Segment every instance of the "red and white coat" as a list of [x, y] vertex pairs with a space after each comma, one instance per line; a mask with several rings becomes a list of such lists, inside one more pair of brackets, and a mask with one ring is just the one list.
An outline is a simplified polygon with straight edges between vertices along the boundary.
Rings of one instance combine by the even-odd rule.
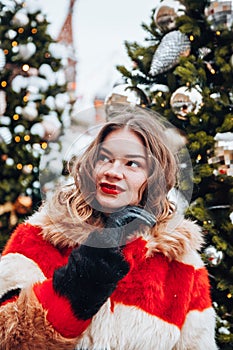
[[16, 229], [6, 246], [0, 261], [0, 297], [3, 301], [0, 307], [0, 349], [9, 350], [38, 349], [122, 350], [217, 350], [215, 341], [215, 314], [211, 304], [208, 274], [197, 251], [202, 243], [202, 238], [199, 227], [195, 224], [183, 219], [174, 225], [167, 225], [158, 227], [157, 237], [151, 237], [149, 232], [139, 233], [124, 249], [124, 255], [130, 265], [130, 271], [118, 284], [116, 290], [93, 318], [85, 321], [77, 319], [74, 315], [68, 300], [56, 294], [52, 286], [52, 277], [55, 269], [67, 263], [70, 252], [77, 244], [74, 236], [78, 234], [77, 226], [75, 233], [64, 223], [51, 221], [44, 209]]

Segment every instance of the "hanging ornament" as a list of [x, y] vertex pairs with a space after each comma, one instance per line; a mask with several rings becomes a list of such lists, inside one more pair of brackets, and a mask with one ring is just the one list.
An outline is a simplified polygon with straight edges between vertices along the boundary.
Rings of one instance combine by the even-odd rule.
[[205, 257], [206, 257], [208, 261], [210, 266], [215, 266], [219, 265], [222, 261], [223, 257], [223, 252], [221, 251], [217, 251], [217, 249], [213, 246], [208, 246], [204, 251]]
[[38, 113], [37, 106], [35, 102], [30, 102], [24, 107], [23, 107], [21, 112], [24, 118], [25, 119], [29, 121], [33, 121], [34, 120], [38, 117]]
[[40, 23], [44, 22], [45, 20], [45, 16], [43, 14], [39, 13], [36, 17], [36, 20]]
[[24, 195], [20, 195], [16, 200], [14, 203], [14, 208], [15, 212], [22, 215], [26, 215], [27, 214], [31, 211], [32, 207], [32, 198], [29, 196]]
[[3, 116], [5, 115], [1, 116], [0, 117], [0, 124], [3, 125], [9, 126], [11, 123], [11, 118], [7, 116]]
[[44, 134], [43, 139], [47, 141], [54, 141], [59, 137], [61, 130], [61, 124], [56, 115], [55, 114], [53, 115], [51, 114], [43, 117], [43, 121], [41, 123], [44, 129]]
[[153, 57], [151, 65], [150, 72], [149, 73], [153, 76], [164, 72], [170, 69], [176, 65], [179, 61], [180, 57], [183, 56], [187, 57], [190, 53], [191, 45], [189, 40], [187, 36], [179, 31], [177, 30], [168, 33], [164, 36], [156, 50]]
[[12, 202], [7, 202], [1, 205], [0, 206], [0, 216], [5, 214], [6, 213], [10, 213], [9, 222], [11, 228], [17, 224], [17, 217], [15, 213], [14, 206]]
[[32, 135], [36, 135], [40, 137], [42, 140], [45, 135], [45, 131], [43, 125], [40, 123], [36, 123], [34, 124], [33, 125], [30, 130], [30, 132]]
[[0, 143], [3, 142], [6, 144], [10, 144], [12, 139], [12, 135], [8, 127], [0, 127]]
[[202, 59], [208, 55], [211, 51], [211, 49], [207, 47], [201, 47], [203, 48], [199, 48], [198, 51], [199, 57]]
[[214, 1], [212, 0], [210, 4], [205, 10], [205, 15], [207, 20], [210, 24], [211, 29], [213, 30], [217, 30], [226, 29], [230, 30], [232, 26], [233, 22], [233, 4], [231, 0], [226, 0], [228, 1], [222, 0]]
[[25, 128], [22, 124], [18, 124], [14, 129], [14, 133], [17, 134], [25, 132]]
[[5, 35], [6, 37], [7, 38], [11, 40], [12, 40], [17, 36], [17, 32], [15, 30], [9, 29], [6, 33]]
[[19, 44], [18, 47], [19, 51], [18, 52], [18, 58], [23, 59], [21, 60], [26, 61], [34, 55], [36, 51], [36, 45], [32, 42], [30, 42], [26, 44]]
[[69, 97], [68, 93], [58, 93], [55, 97], [55, 105], [57, 109], [57, 110], [62, 111], [63, 111], [69, 102]]
[[233, 68], [233, 53], [230, 59], [230, 63], [232, 68]]
[[1, 90], [0, 91], [0, 116], [4, 115], [4, 114], [6, 110], [7, 105], [6, 100], [6, 92]]
[[6, 62], [6, 58], [3, 50], [1, 48], [0, 50], [0, 71], [2, 71], [5, 66]]
[[231, 222], [233, 225], [233, 212], [231, 212], [229, 216]]
[[233, 176], [233, 132], [227, 132], [225, 133], [217, 133], [215, 137], [214, 136], [215, 141], [216, 141], [214, 150], [215, 152], [214, 156], [209, 159], [207, 163], [212, 164], [218, 165], [216, 170], [214, 170], [214, 175], [222, 175]]
[[24, 165], [22, 169], [22, 172], [27, 175], [31, 174], [33, 169], [33, 166], [30, 164], [26, 165]]
[[146, 94], [143, 90], [138, 87], [134, 87], [129, 85], [130, 84], [121, 84], [114, 86], [110, 94], [106, 96], [105, 103], [105, 108], [107, 115], [108, 118], [110, 118], [112, 114], [118, 111], [120, 107], [121, 106], [129, 104], [130, 105], [141, 105], [145, 104], [145, 105], [149, 103], [149, 100]]
[[197, 114], [199, 111], [202, 105], [202, 94], [197, 90], [201, 90], [200, 89], [194, 88], [189, 88], [185, 86], [177, 89], [172, 95], [170, 100], [170, 104], [173, 111], [177, 116], [179, 119], [186, 120], [187, 118], [187, 114], [191, 112]]
[[160, 30], [162, 32], [168, 32], [175, 29], [176, 27], [176, 18], [180, 16], [185, 14], [185, 6], [180, 3], [179, 1], [173, 0], [165, 0], [160, 3], [156, 9], [154, 16], [154, 20], [156, 25]]
[[14, 16], [12, 20], [12, 24], [16, 26], [22, 27], [25, 26], [29, 23], [29, 19], [24, 9], [18, 11], [17, 12]]

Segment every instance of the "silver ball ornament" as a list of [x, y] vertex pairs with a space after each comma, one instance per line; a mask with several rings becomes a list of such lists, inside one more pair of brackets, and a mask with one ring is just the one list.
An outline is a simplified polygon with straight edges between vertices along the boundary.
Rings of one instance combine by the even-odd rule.
[[179, 88], [171, 95], [170, 104], [173, 111], [177, 116], [180, 119], [186, 120], [188, 118], [186, 117], [188, 113], [192, 112], [196, 114], [198, 113], [202, 105], [202, 94], [195, 88], [193, 88], [189, 89], [189, 88], [185, 86]]
[[208, 261], [211, 266], [215, 266], [219, 265], [222, 261], [223, 257], [223, 253], [222, 251], [218, 251], [214, 246], [208, 246], [204, 251], [204, 253]]
[[185, 14], [185, 6], [180, 3], [179, 1], [175, 0], [163, 0], [157, 7], [154, 16], [154, 20], [156, 25], [160, 30], [162, 32], [167, 32], [175, 29], [176, 27], [176, 18], [180, 16]]
[[106, 96], [105, 101], [105, 109], [107, 116], [107, 118], [110, 118], [115, 112], [119, 112], [119, 109], [127, 105], [140, 105], [144, 102], [148, 103], [148, 98], [146, 94], [143, 90], [138, 87], [133, 87], [128, 84], [121, 84], [114, 86], [111, 92]]

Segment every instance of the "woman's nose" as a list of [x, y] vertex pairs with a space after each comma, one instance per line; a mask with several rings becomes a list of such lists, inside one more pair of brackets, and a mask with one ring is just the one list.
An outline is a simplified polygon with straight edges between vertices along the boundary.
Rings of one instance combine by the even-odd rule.
[[111, 162], [108, 165], [108, 166], [106, 170], [105, 168], [104, 175], [108, 177], [112, 177], [120, 179], [122, 179], [124, 175], [123, 172], [123, 168], [121, 162], [119, 160], [115, 160]]

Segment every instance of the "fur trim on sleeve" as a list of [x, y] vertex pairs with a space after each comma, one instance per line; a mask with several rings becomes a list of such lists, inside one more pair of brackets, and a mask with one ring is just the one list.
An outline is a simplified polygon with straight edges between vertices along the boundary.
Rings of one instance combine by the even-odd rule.
[[53, 329], [46, 319], [46, 314], [31, 289], [21, 291], [18, 301], [9, 303], [1, 307], [0, 316], [0, 332], [1, 342], [0, 349], [9, 350], [25, 350], [29, 348], [33, 350], [45, 350], [43, 349], [51, 350], [58, 349], [65, 350], [74, 349], [77, 339], [68, 339], [64, 338]]

